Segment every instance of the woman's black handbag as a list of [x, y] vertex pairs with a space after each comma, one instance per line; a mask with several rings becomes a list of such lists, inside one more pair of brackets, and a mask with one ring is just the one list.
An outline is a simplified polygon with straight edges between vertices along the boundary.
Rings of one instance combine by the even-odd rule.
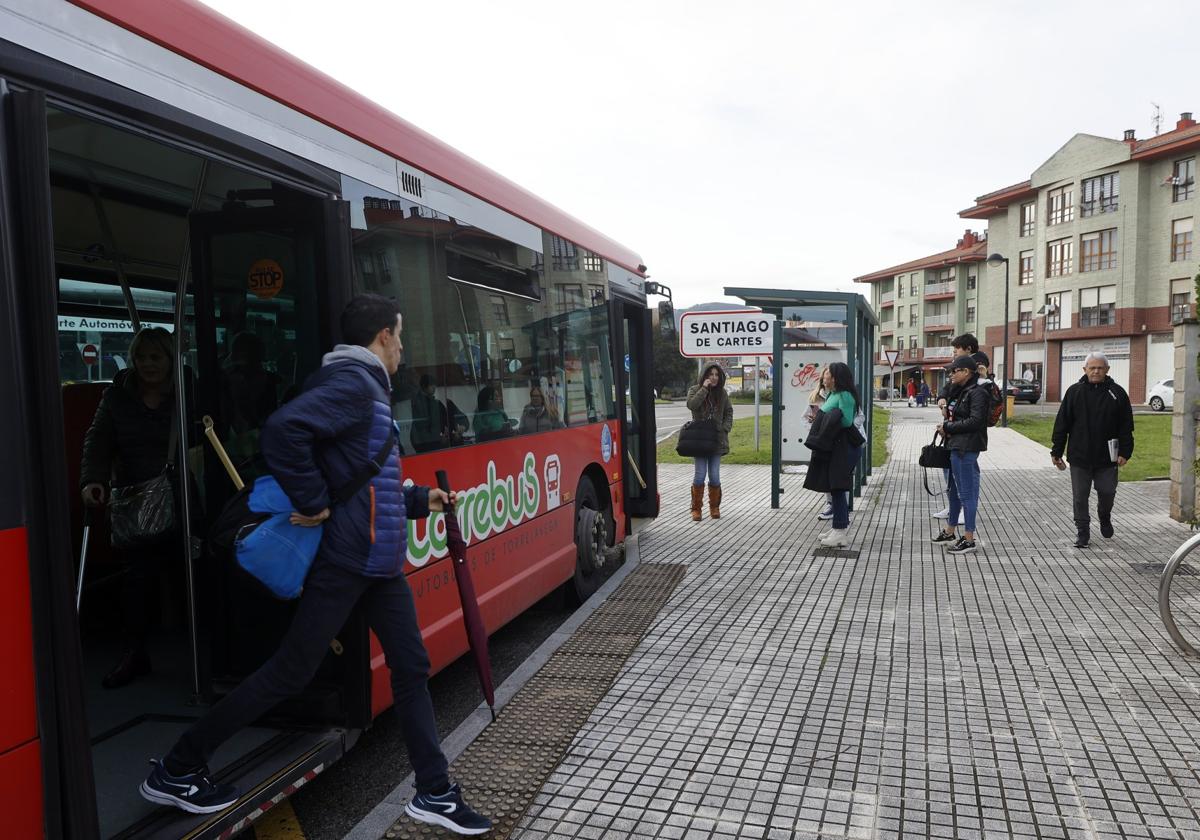
[[703, 419], [690, 421], [684, 424], [680, 431], [676, 451], [681, 457], [708, 457], [718, 452], [720, 445], [719, 430], [715, 419]]
[[[935, 431], [931, 444], [923, 446], [919, 458], [919, 465], [927, 470], [932, 469], [948, 470], [951, 466], [950, 450], [944, 441], [940, 445], [937, 441], [939, 434]], [[930, 495], [937, 495], [929, 488], [927, 471], [923, 476], [925, 490]]]
[[931, 444], [923, 446], [919, 458], [919, 466], [929, 469], [949, 469], [951, 465], [950, 448], [943, 443], [937, 443], [938, 434], [936, 430]]
[[152, 545], [162, 541], [175, 530], [175, 496], [171, 474], [173, 469], [169, 463], [162, 473], [149, 480], [132, 485], [113, 488], [109, 508], [112, 546], [119, 549], [130, 549]]
[[175, 495], [173, 479], [175, 454], [178, 438], [176, 415], [172, 412], [167, 458], [163, 471], [155, 477], [133, 485], [112, 488], [109, 509], [112, 546], [119, 549], [134, 549], [153, 545], [163, 541], [176, 529]]

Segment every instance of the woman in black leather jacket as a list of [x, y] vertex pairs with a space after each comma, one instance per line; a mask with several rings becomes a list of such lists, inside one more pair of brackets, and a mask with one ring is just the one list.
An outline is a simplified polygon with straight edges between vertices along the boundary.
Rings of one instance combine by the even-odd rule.
[[[980, 488], [979, 453], [987, 449], [987, 428], [991, 398], [988, 390], [978, 385], [979, 378], [975, 360], [969, 355], [957, 357], [950, 367], [951, 384], [958, 387], [957, 397], [949, 407], [949, 418], [937, 427], [951, 451], [951, 470], [947, 489], [949, 500], [949, 514], [946, 526], [933, 538], [932, 543], [946, 545], [949, 554], [969, 554], [976, 550], [975, 523]], [[958, 538], [953, 523], [957, 523], [960, 509], [964, 517], [964, 534]]]
[[[155, 327], [142, 329], [135, 337], [129, 351], [132, 366], [118, 373], [112, 386], [106, 388], [84, 440], [80, 483], [83, 503], [90, 507], [101, 507], [107, 502], [110, 486], [131, 486], [162, 474], [166, 464], [174, 402], [174, 339], [167, 330]], [[145, 643], [151, 616], [151, 603], [159, 578], [174, 552], [175, 539], [172, 535], [157, 545], [121, 552], [128, 565], [121, 584], [121, 606], [127, 647], [118, 664], [103, 679], [104, 688], [119, 688], [152, 670]]]

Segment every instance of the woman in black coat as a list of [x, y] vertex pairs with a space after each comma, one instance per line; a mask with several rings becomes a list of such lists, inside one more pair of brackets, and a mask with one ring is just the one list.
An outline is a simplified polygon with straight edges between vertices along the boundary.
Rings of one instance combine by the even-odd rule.
[[[976, 551], [975, 522], [980, 488], [979, 453], [987, 449], [987, 429], [991, 403], [990, 390], [980, 386], [976, 360], [970, 355], [956, 357], [950, 367], [951, 384], [958, 388], [957, 396], [949, 406], [949, 417], [938, 428], [951, 452], [950, 480], [947, 485], [949, 512], [946, 526], [933, 538], [932, 543], [946, 545], [948, 554], [964, 554]], [[962, 510], [965, 531], [962, 537], [957, 537], [953, 524]]]
[[[93, 509], [107, 504], [110, 488], [134, 485], [160, 475], [166, 466], [174, 401], [174, 339], [168, 331], [157, 327], [143, 329], [134, 337], [129, 354], [133, 366], [118, 373], [113, 384], [105, 390], [84, 440], [80, 484], [83, 503]], [[150, 621], [151, 603], [159, 577], [176, 548], [174, 534], [151, 546], [121, 551], [128, 566], [122, 581], [121, 604], [127, 647], [120, 661], [103, 679], [104, 688], [119, 688], [152, 670], [145, 643]]]

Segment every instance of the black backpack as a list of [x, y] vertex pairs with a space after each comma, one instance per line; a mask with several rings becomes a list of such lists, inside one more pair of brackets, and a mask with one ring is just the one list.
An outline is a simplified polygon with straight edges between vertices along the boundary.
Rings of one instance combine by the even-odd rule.
[[993, 381], [988, 381], [987, 386], [990, 400], [988, 420], [987, 426], [992, 427], [996, 426], [1002, 416], [1004, 407], [1004, 396], [999, 386]]

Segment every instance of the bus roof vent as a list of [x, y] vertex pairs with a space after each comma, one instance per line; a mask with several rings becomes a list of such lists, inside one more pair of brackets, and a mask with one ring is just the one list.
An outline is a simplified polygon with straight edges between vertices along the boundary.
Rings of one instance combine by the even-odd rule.
[[420, 177], [405, 171], [401, 170], [400, 175], [400, 183], [402, 191], [414, 197], [418, 198], [422, 197], [422, 183]]

